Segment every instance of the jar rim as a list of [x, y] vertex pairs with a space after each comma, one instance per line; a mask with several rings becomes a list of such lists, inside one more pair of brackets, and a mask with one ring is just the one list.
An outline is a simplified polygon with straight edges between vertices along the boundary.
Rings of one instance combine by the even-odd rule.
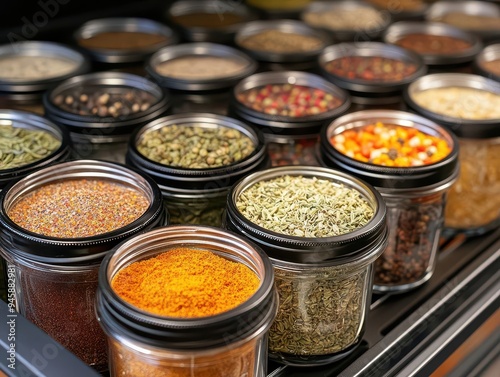
[[[411, 190], [424, 192], [447, 188], [455, 181], [458, 175], [459, 164], [458, 159], [459, 147], [457, 137], [442, 126], [430, 120], [419, 115], [397, 110], [362, 110], [345, 115], [324, 126], [321, 131], [320, 142], [320, 160], [323, 165], [344, 169], [366, 181], [378, 188], [388, 191], [392, 189], [411, 194]], [[356, 160], [340, 152], [331, 144], [330, 139], [333, 135], [338, 134], [344, 130], [361, 128], [379, 121], [402, 127], [414, 127], [421, 131], [444, 139], [450, 147], [450, 153], [442, 159], [432, 164], [410, 167], [391, 167], [373, 164]]]
[[[110, 330], [145, 343], [160, 347], [169, 346], [181, 349], [194, 349], [218, 346], [244, 339], [262, 326], [269, 327], [277, 311], [277, 299], [274, 287], [274, 274], [272, 264], [263, 251], [256, 245], [236, 234], [216, 227], [195, 225], [173, 225], [152, 230], [137, 235], [119, 244], [106, 256], [101, 264], [99, 274], [99, 299], [98, 310], [107, 325], [111, 326]], [[120, 298], [111, 287], [111, 279], [120, 269], [134, 262], [166, 252], [174, 247], [190, 247], [207, 250], [243, 264], [252, 269], [260, 277], [260, 284], [256, 291], [249, 299], [232, 309], [216, 315], [204, 317], [182, 318], [157, 315], [140, 309]]]
[[[388, 232], [386, 221], [386, 207], [382, 196], [371, 185], [360, 179], [346, 173], [328, 168], [312, 166], [280, 166], [254, 173], [238, 181], [231, 189], [228, 195], [228, 199], [225, 223], [227, 228], [245, 236], [262, 247], [271, 258], [286, 262], [301, 263], [317, 267], [341, 264], [362, 259], [369, 255], [380, 255], [387, 242]], [[257, 182], [279, 177], [285, 175], [322, 178], [344, 185], [359, 192], [373, 209], [374, 214], [367, 224], [360, 228], [346, 234], [321, 238], [312, 238], [292, 236], [274, 232], [259, 226], [246, 218], [236, 207], [237, 198], [244, 190]]]
[[[165, 214], [160, 190], [157, 184], [149, 177], [135, 170], [115, 162], [95, 160], [75, 160], [55, 164], [37, 171], [6, 186], [0, 193], [0, 225], [1, 243], [10, 256], [44, 263], [60, 265], [72, 265], [93, 263], [97, 259], [101, 259], [112, 247], [125, 238], [163, 222]], [[48, 184], [65, 180], [77, 179], [90, 178], [100, 180], [108, 180], [115, 183], [124, 184], [148, 197], [149, 205], [145, 212], [131, 223], [113, 231], [89, 237], [75, 238], [59, 238], [41, 235], [23, 228], [10, 219], [8, 215], [8, 206], [18, 198]]]

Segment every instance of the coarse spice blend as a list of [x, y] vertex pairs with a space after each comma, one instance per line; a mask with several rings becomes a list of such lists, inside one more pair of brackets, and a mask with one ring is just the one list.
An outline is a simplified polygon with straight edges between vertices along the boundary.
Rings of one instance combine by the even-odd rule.
[[372, 285], [373, 262], [382, 252], [387, 240], [387, 229], [385, 219], [385, 206], [381, 197], [374, 189], [344, 173], [319, 167], [283, 166], [255, 173], [239, 181], [232, 189], [228, 196], [228, 206], [226, 214], [226, 228], [245, 236], [262, 247], [270, 257], [275, 271], [275, 282], [279, 296], [279, 307], [277, 316], [270, 329], [269, 340], [270, 357], [277, 362], [294, 365], [318, 365], [332, 362], [345, 357], [353, 351], [359, 343], [363, 331]]
[[97, 289], [99, 265], [106, 253], [124, 239], [142, 231], [164, 224], [165, 214], [161, 199], [161, 192], [153, 180], [121, 165], [103, 161], [77, 160], [52, 165], [35, 171], [18, 181], [12, 181], [0, 192], [0, 252], [16, 275], [16, 300], [20, 313], [89, 365], [102, 373], [108, 369], [106, 341], [105, 335], [98, 323], [95, 314], [95, 293]]
[[191, 225], [173, 225], [140, 234], [124, 242], [105, 258], [101, 266], [96, 308], [100, 323], [108, 338], [110, 357], [110, 372], [111, 376], [158, 377], [163, 376], [196, 377], [265, 377], [267, 362], [267, 332], [276, 313], [277, 298], [273, 283], [273, 269], [270, 261], [262, 251], [241, 237], [217, 228]]
[[29, 231], [51, 237], [64, 238], [73, 238], [90, 237], [110, 232], [129, 224], [139, 218], [150, 205], [148, 198], [134, 190], [112, 182], [101, 180], [78, 179], [80, 180], [67, 180], [43, 186], [17, 201], [8, 212], [8, 216], [18, 225]]

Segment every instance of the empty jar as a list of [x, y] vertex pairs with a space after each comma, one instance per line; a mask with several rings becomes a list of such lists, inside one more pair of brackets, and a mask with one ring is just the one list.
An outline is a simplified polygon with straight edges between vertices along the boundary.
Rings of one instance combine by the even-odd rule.
[[105, 337], [96, 319], [94, 309], [95, 293], [97, 288], [99, 264], [108, 251], [119, 242], [137, 233], [164, 224], [164, 211], [159, 188], [152, 180], [121, 165], [113, 163], [89, 160], [81, 160], [62, 163], [41, 169], [14, 183], [9, 184], [0, 194], [0, 230], [1, 234], [0, 251], [8, 265], [8, 272], [15, 276], [15, 300], [18, 311], [85, 362], [99, 371], [107, 370], [107, 357]]
[[[267, 332], [276, 314], [277, 296], [273, 284], [273, 269], [271, 263], [263, 251], [243, 238], [223, 230], [211, 227], [189, 225], [163, 227], [136, 236], [118, 246], [103, 261], [99, 275], [99, 288], [97, 298], [97, 312], [102, 327], [107, 334], [110, 359], [110, 371], [112, 376], [150, 377], [154, 376], [199, 377], [265, 377], [267, 369]], [[233, 295], [238, 295], [236, 289], [245, 290], [245, 297], [239, 296], [233, 301]], [[148, 276], [137, 280], [139, 274]], [[246, 290], [251, 281], [252, 288]], [[221, 303], [228, 303], [222, 309]]]
[[279, 299], [278, 314], [269, 332], [269, 352], [272, 360], [291, 365], [320, 365], [338, 360], [352, 353], [360, 343], [364, 330], [372, 292], [373, 263], [385, 248], [387, 239], [386, 208], [381, 196], [373, 187], [347, 174], [327, 168], [306, 166], [284, 166], [260, 171], [247, 176], [234, 185], [229, 194], [225, 223], [226, 228], [246, 237], [264, 249], [273, 263]]
[[341, 169], [369, 182], [381, 193], [387, 206], [387, 217], [390, 229], [388, 246], [375, 264], [374, 291], [379, 292], [404, 292], [421, 285], [431, 278], [436, 263], [438, 242], [444, 219], [444, 211], [447, 192], [458, 176], [458, 144], [455, 137], [445, 129], [429, 120], [414, 114], [392, 110], [367, 110], [352, 113], [344, 116], [324, 127], [321, 134], [321, 158], [324, 165]]

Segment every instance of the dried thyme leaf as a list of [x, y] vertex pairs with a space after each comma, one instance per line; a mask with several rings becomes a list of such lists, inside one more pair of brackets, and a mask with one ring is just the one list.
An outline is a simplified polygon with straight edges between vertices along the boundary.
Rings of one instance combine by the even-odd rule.
[[268, 230], [291, 236], [312, 238], [336, 236], [348, 233], [360, 228], [368, 223], [373, 216], [373, 210], [365, 198], [357, 191], [326, 179], [311, 178], [287, 175], [270, 180], [258, 182], [240, 194], [236, 202], [237, 209], [250, 221]]

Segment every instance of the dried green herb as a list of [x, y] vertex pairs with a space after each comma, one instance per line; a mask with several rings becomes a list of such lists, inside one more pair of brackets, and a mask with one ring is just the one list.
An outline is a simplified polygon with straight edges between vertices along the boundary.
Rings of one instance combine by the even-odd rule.
[[8, 121], [9, 125], [4, 122], [0, 125], [0, 170], [10, 169], [20, 167], [39, 160], [48, 156], [61, 146], [61, 142], [48, 132], [41, 130], [33, 130], [20, 127], [14, 127], [12, 123]]
[[250, 138], [238, 130], [222, 126], [210, 127], [191, 125], [169, 125], [161, 128], [145, 132], [137, 143], [137, 150], [146, 157], [161, 164], [174, 167], [193, 169], [202, 169], [226, 166], [241, 160], [250, 155], [255, 149], [255, 144]]
[[296, 355], [324, 355], [338, 352], [343, 350], [357, 342], [360, 336], [366, 308], [366, 295], [369, 289], [367, 285], [370, 281], [369, 276], [370, 269], [366, 268], [354, 272], [349, 267], [339, 267], [323, 268], [315, 273], [309, 272], [307, 276], [300, 272], [285, 271], [275, 266], [275, 280], [280, 302], [278, 313], [269, 333], [269, 350], [274, 353], [284, 353]]
[[326, 179], [310, 178], [299, 176], [283, 176], [269, 180], [258, 182], [241, 193], [237, 198], [236, 205], [239, 211], [250, 221], [268, 230], [291, 236], [304, 237], [326, 237], [342, 235], [353, 231], [367, 224], [373, 216], [373, 210], [365, 198], [357, 191]]

